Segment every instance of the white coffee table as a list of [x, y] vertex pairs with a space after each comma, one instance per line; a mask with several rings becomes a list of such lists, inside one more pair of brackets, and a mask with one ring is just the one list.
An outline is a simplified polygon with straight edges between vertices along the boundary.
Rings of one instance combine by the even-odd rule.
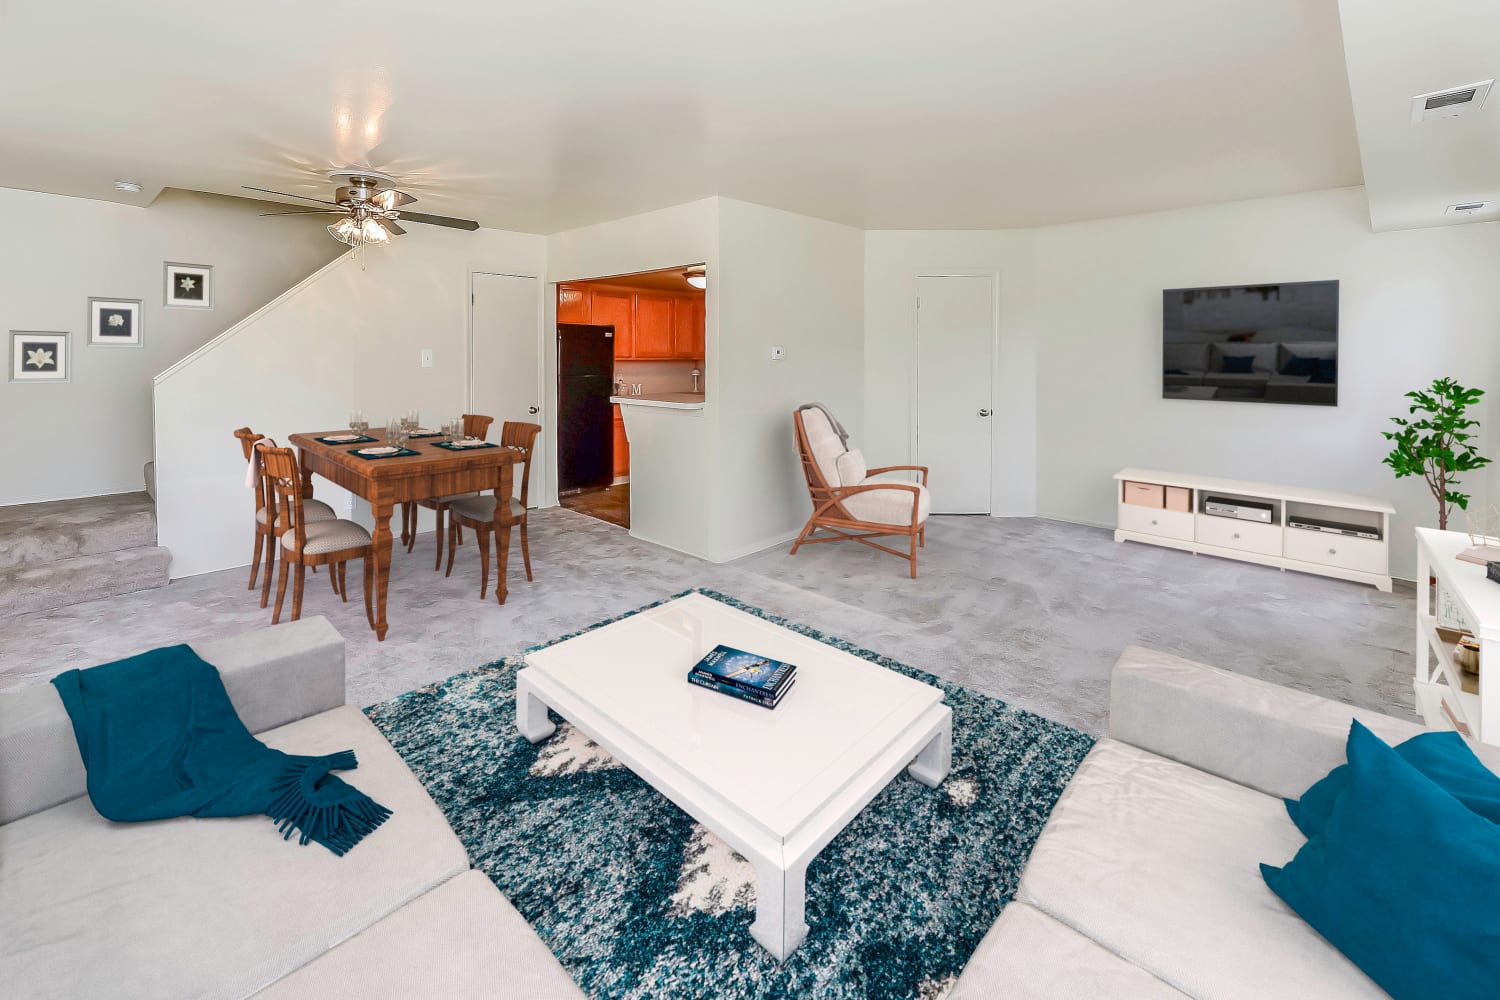
[[[922, 784], [935, 788], [949, 773], [951, 754], [951, 713], [940, 690], [695, 593], [530, 654], [517, 676], [517, 726], [532, 744], [547, 739], [555, 730], [546, 713], [550, 706], [660, 792], [746, 857], [757, 872], [757, 913], [750, 931], [780, 961], [805, 940], [805, 876], [809, 862], [904, 768]], [[686, 673], [701, 656], [720, 642], [793, 663], [798, 667], [795, 685], [776, 709], [768, 710], [688, 683]]]

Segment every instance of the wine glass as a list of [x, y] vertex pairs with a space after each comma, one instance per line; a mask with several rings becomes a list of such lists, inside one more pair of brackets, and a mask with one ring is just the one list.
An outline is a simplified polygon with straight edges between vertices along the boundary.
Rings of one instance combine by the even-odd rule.
[[368, 425], [361, 411], [357, 410], [350, 411], [348, 426], [353, 433], [363, 436]]
[[387, 444], [399, 446], [398, 441], [400, 435], [403, 429], [403, 424], [400, 418], [392, 417], [388, 422], [386, 430], [386, 438]]
[[461, 422], [459, 418], [450, 418], [444, 423], [442, 428], [445, 441], [450, 444], [458, 440], [461, 434]]

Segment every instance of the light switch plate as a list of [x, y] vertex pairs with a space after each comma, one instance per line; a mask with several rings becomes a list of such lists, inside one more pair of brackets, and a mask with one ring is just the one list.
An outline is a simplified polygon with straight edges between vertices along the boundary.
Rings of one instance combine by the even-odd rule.
[[420, 357], [420, 364], [422, 368], [432, 368], [434, 364], [434, 349], [426, 348], [421, 350]]
[[770, 360], [777, 361], [785, 359], [785, 351], [783, 347], [779, 346], [772, 346], [770, 349]]

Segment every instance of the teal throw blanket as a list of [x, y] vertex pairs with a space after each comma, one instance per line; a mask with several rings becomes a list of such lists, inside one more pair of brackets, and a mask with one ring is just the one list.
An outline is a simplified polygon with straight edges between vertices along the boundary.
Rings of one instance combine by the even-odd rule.
[[96, 811], [112, 821], [133, 822], [180, 816], [215, 817], [268, 814], [286, 840], [299, 831], [302, 846], [313, 840], [341, 856], [387, 819], [391, 812], [329, 772], [358, 767], [352, 749], [322, 756], [294, 756], [265, 746], [247, 730], [234, 710], [217, 670], [183, 644], [83, 670], [70, 670], [52, 679], [69, 715], [87, 774], [87, 789]]

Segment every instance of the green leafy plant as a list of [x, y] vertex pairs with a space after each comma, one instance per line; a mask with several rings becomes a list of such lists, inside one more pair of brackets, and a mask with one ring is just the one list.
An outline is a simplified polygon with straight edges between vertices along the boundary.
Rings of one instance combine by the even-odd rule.
[[1428, 389], [1405, 393], [1412, 402], [1408, 412], [1411, 419], [1398, 417], [1391, 420], [1399, 429], [1381, 433], [1396, 445], [1383, 461], [1393, 469], [1397, 478], [1422, 475], [1438, 504], [1439, 528], [1447, 530], [1450, 505], [1466, 510], [1470, 496], [1456, 490], [1459, 474], [1480, 469], [1492, 461], [1478, 454], [1474, 444], [1478, 421], [1467, 416], [1465, 412], [1483, 396], [1483, 390], [1464, 388], [1451, 378], [1436, 379]]

